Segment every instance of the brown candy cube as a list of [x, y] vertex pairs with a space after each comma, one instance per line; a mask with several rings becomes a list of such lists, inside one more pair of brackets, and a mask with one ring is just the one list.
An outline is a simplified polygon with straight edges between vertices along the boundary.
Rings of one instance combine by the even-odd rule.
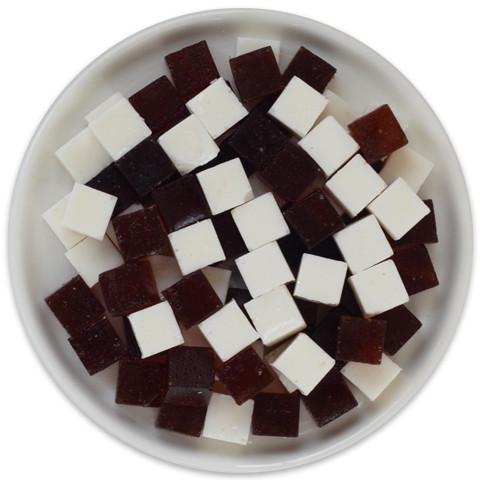
[[235, 259], [247, 253], [248, 250], [233, 219], [230, 211], [227, 211], [220, 214], [218, 214], [212, 217], [212, 221], [223, 250], [227, 259]]

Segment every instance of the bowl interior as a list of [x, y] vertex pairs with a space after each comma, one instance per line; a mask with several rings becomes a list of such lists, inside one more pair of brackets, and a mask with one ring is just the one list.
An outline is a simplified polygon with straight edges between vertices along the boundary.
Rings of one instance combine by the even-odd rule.
[[[81, 410], [106, 430], [125, 442], [153, 456], [179, 464], [212, 471], [242, 472], [263, 471], [285, 468], [324, 457], [356, 441], [382, 424], [403, 406], [426, 380], [442, 356], [458, 323], [468, 287], [472, 253], [472, 238], [469, 202], [461, 170], [451, 145], [437, 118], [413, 86], [387, 62], [362, 44], [340, 32], [314, 21], [282, 13], [254, 10], [225, 10], [200, 13], [164, 22], [132, 36], [107, 52], [92, 63], [68, 86], [47, 114], [30, 145], [19, 174], [12, 204], [9, 238], [9, 254], [13, 286], [19, 310], [29, 336], [42, 361], [60, 387]], [[71, 350], [64, 332], [46, 308], [43, 299], [74, 274], [61, 245], [41, 220], [40, 214], [71, 189], [72, 182], [54, 157], [55, 150], [85, 126], [84, 115], [114, 92], [119, 91], [128, 96], [167, 71], [164, 59], [165, 54], [206, 38], [222, 75], [231, 80], [228, 58], [235, 54], [235, 40], [238, 35], [277, 39], [281, 41], [281, 66], [282, 70], [300, 45], [304, 45], [337, 67], [338, 73], [329, 88], [347, 99], [360, 114], [381, 103], [389, 103], [405, 128], [411, 145], [435, 163], [434, 170], [421, 192], [422, 198], [432, 198], [435, 203], [440, 242], [430, 250], [440, 281], [439, 288], [413, 297], [409, 306], [424, 324], [419, 333], [394, 359], [404, 371], [390, 388], [373, 404], [355, 390], [361, 406], [323, 429], [317, 429], [304, 410], [301, 416], [301, 435], [299, 439], [280, 439], [255, 437], [247, 447], [241, 448], [203, 439], [192, 439], [153, 428], [156, 409], [121, 406], [114, 404], [116, 365], [93, 377], [87, 375]]]

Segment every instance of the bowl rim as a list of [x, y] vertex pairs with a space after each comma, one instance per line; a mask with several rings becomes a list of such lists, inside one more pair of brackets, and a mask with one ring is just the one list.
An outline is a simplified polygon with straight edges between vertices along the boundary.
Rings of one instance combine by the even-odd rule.
[[[52, 380], [77, 409], [98, 426], [125, 445], [129, 445], [138, 451], [171, 464], [204, 471], [223, 473], [254, 473], [278, 471], [310, 463], [327, 457], [355, 444], [384, 425], [411, 401], [432, 376], [451, 344], [467, 304], [470, 290], [474, 253], [474, 235], [472, 209], [467, 182], [457, 155], [447, 132], [425, 98], [405, 76], [391, 63], [381, 55], [358, 39], [331, 26], [310, 18], [282, 11], [267, 9], [245, 8], [224, 8], [198, 11], [175, 17], [154, 24], [130, 35], [106, 50], [94, 59], [73, 78], [58, 95], [41, 120], [29, 142], [17, 171], [9, 205], [7, 245], [8, 266], [11, 290], [17, 312], [33, 350]], [[36, 337], [35, 321], [28, 311], [28, 296], [22, 290], [22, 281], [19, 272], [19, 244], [15, 240], [17, 235], [15, 219], [21, 207], [20, 201], [24, 187], [22, 179], [29, 163], [31, 163], [36, 144], [50, 118], [55, 112], [57, 105], [73, 86], [113, 54], [117, 54], [132, 41], [141, 42], [150, 35], [160, 30], [170, 28], [214, 16], [253, 15], [268, 17], [270, 21], [285, 22], [293, 22], [304, 26], [319, 27], [337, 39], [346, 41], [367, 53], [376, 63], [380, 63], [418, 95], [431, 115], [437, 120], [452, 159], [457, 165], [465, 210], [463, 217], [463, 228], [466, 235], [463, 239], [463, 255], [465, 269], [462, 278], [462, 283], [455, 301], [457, 314], [455, 320], [450, 322], [442, 339], [433, 352], [428, 366], [400, 399], [395, 400], [383, 414], [379, 415], [363, 429], [325, 449], [319, 450], [309, 455], [298, 454], [291, 460], [272, 463], [245, 465], [214, 465], [197, 460], [192, 460], [191, 456], [181, 453], [173, 458], [153, 451], [145, 444], [140, 446], [129, 440], [115, 422], [102, 418], [100, 410], [80, 401], [75, 395], [76, 386], [71, 382], [65, 382], [61, 372], [55, 368], [54, 362], [50, 360], [48, 351], [42, 349]]]

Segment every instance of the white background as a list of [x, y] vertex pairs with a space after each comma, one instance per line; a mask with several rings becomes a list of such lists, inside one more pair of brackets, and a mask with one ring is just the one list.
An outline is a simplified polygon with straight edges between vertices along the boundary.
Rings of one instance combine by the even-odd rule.
[[[64, 86], [88, 63], [107, 48], [140, 29], [168, 18], [200, 9], [235, 7], [272, 8], [309, 16], [347, 32], [377, 50], [409, 77], [431, 104], [449, 133], [462, 163], [470, 188], [475, 215], [478, 205], [480, 114], [480, 30], [474, 1], [435, 1], [313, 0], [237, 2], [204, 0], [199, 2], [177, 0], [172, 2], [138, 0], [126, 2], [109, 0], [17, 1], [3, 2], [0, 30], [1, 75], [0, 124], [0, 189], [3, 226], [6, 230], [9, 199], [21, 158], [31, 135], [47, 109]], [[138, 479], [161, 478], [197, 478], [205, 475], [158, 462], [134, 451], [108, 436], [78, 412], [58, 390], [40, 365], [25, 337], [11, 298], [6, 263], [1, 280], [0, 359], [0, 477], [6, 479], [35, 477], [73, 480], [91, 478]], [[480, 303], [474, 282], [461, 326], [448, 353], [431, 380], [407, 408], [385, 427], [356, 446], [322, 462], [289, 472], [273, 474], [283, 477], [297, 475], [334, 479], [368, 478], [403, 479], [407, 477], [479, 479], [480, 469], [478, 465], [480, 415], [478, 363], [480, 348]], [[5, 236], [0, 248], [6, 249]]]

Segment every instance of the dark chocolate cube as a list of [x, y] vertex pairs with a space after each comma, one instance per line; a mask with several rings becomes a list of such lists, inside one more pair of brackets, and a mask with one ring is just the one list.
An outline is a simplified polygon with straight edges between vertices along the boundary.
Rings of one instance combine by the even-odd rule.
[[336, 72], [336, 68], [309, 50], [302, 46], [299, 49], [284, 72], [283, 77], [285, 84], [289, 82], [293, 76], [297, 76], [313, 88], [322, 93]]
[[100, 173], [87, 183], [87, 186], [117, 197], [117, 201], [112, 216], [116, 216], [133, 204], [138, 202], [139, 200], [138, 196], [121, 173], [116, 164], [111, 164], [103, 170]]
[[343, 415], [357, 406], [358, 404], [342, 375], [337, 368], [333, 368], [322, 380], [308, 396], [303, 397], [303, 401], [306, 407], [312, 416], [317, 426], [321, 427], [329, 423]]
[[210, 348], [186, 346], [181, 346], [171, 349], [168, 353], [168, 389], [164, 401], [171, 404], [189, 406], [207, 406], [210, 398], [214, 380], [214, 356], [213, 352]]
[[400, 306], [376, 316], [375, 318], [386, 322], [386, 328], [384, 350], [388, 355], [394, 355], [422, 326], [421, 322], [404, 306]]
[[339, 324], [337, 336], [337, 346], [335, 358], [341, 361], [351, 361], [372, 364], [381, 364], [386, 328], [386, 322], [377, 318], [366, 318], [346, 316], [342, 316]]
[[271, 47], [269, 46], [230, 59], [230, 64], [234, 80], [242, 102], [249, 104], [257, 102], [268, 96], [281, 91], [283, 87], [282, 77], [276, 60]]
[[200, 437], [204, 424], [207, 410], [207, 406], [191, 406], [163, 403], [160, 408], [156, 423], [156, 427], [196, 437]]
[[208, 218], [211, 214], [205, 197], [196, 176], [190, 174], [161, 187], [155, 190], [152, 194], [154, 200], [158, 207], [165, 227], [169, 233], [178, 230], [201, 220]]
[[46, 298], [46, 303], [58, 320], [70, 335], [74, 335], [89, 327], [102, 318], [104, 314], [104, 308], [80, 276], [76, 276], [55, 292]]
[[261, 393], [255, 396], [252, 420], [252, 431], [253, 435], [288, 437], [297, 437], [299, 428], [299, 417], [300, 397], [297, 392], [291, 394]]
[[352, 136], [360, 146], [361, 153], [369, 163], [374, 163], [398, 149], [407, 144], [408, 140], [400, 125], [389, 106], [385, 104], [352, 122], [348, 127]]
[[217, 368], [217, 376], [231, 394], [235, 401], [239, 405], [252, 398], [264, 388], [272, 382], [274, 378], [268, 367], [257, 354], [253, 348], [248, 347]]
[[153, 206], [133, 212], [133, 213], [117, 216], [112, 221], [119, 247], [125, 261], [132, 260], [151, 255], [158, 254], [171, 255], [171, 249], [167, 236], [163, 230], [160, 216], [156, 205]]
[[70, 338], [69, 341], [79, 358], [90, 375], [97, 373], [113, 364], [125, 355], [125, 348], [117, 334], [108, 320], [103, 318], [88, 328]]
[[260, 171], [260, 175], [271, 188], [278, 195], [287, 202], [293, 202], [313, 190], [315, 181], [320, 180], [322, 176], [320, 169], [315, 161], [301, 148], [291, 143], [287, 143], [284, 148], [273, 157], [272, 161], [268, 163], [264, 169]]
[[206, 41], [204, 40], [167, 55], [165, 59], [171, 74], [174, 83], [182, 100], [186, 102], [210, 85], [211, 82], [220, 76]]
[[233, 219], [230, 211], [226, 211], [212, 217], [212, 221], [225, 255], [227, 259], [235, 259], [247, 253], [248, 250]]
[[408, 294], [412, 295], [437, 286], [439, 283], [435, 270], [425, 245], [418, 245], [407, 248], [401, 250], [397, 250], [392, 258], [397, 268]]
[[313, 248], [344, 227], [344, 222], [321, 191], [316, 191], [311, 194], [289, 208], [285, 213], [285, 217], [292, 228], [302, 240], [308, 250]]
[[277, 125], [270, 119], [258, 112], [252, 112], [240, 126], [230, 139], [229, 143], [238, 155], [250, 163], [254, 169], [263, 169], [279, 151], [288, 143], [289, 139]]
[[232, 300], [235, 300], [238, 306], [242, 309], [244, 313], [248, 316], [244, 308], [244, 304], [251, 300], [252, 298], [247, 290], [238, 288], [229, 288], [227, 294], [226, 304]]
[[149, 84], [137, 92], [129, 98], [129, 102], [144, 120], [155, 136], [159, 136], [171, 128], [189, 115], [187, 108], [180, 98], [177, 91], [170, 81], [166, 76], [162, 76]]
[[148, 139], [142, 142], [132, 149], [117, 162], [118, 167], [127, 181], [135, 191], [139, 198], [143, 199], [156, 188], [171, 181], [180, 176], [175, 167], [156, 140]]
[[116, 403], [119, 404], [143, 406], [161, 405], [167, 389], [168, 369], [166, 361], [166, 356], [157, 355], [146, 359], [124, 359], [120, 361], [117, 383], [116, 396]]
[[205, 276], [201, 271], [197, 271], [184, 277], [178, 282], [164, 291], [162, 293], [172, 308], [178, 322], [186, 329], [198, 324], [220, 309], [223, 305], [209, 282]]
[[109, 271], [102, 273], [99, 277], [99, 281], [108, 311], [114, 316], [127, 316], [132, 313], [146, 308], [160, 302], [152, 269], [148, 261], [132, 261]]

